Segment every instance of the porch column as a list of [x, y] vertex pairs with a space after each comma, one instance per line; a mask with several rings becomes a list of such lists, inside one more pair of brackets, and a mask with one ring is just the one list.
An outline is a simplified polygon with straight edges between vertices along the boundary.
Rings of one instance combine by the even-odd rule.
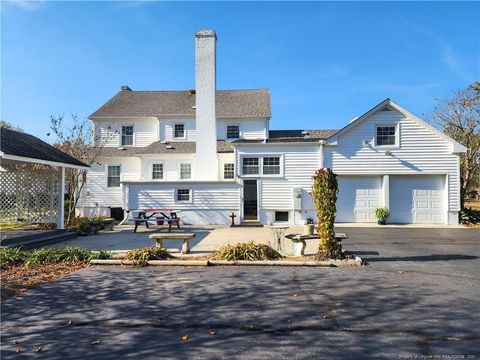
[[383, 207], [389, 209], [389, 175], [383, 175], [382, 184], [382, 197]]
[[65, 167], [61, 167], [60, 191], [59, 192], [59, 205], [58, 214], [57, 225], [57, 229], [64, 229], [64, 207], [65, 187]]

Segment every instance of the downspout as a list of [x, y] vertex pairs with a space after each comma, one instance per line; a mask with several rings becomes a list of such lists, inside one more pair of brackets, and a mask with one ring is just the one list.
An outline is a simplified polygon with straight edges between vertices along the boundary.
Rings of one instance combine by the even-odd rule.
[[323, 140], [319, 140], [319, 147], [320, 164], [320, 168], [323, 168], [324, 166], [324, 147], [325, 141]]

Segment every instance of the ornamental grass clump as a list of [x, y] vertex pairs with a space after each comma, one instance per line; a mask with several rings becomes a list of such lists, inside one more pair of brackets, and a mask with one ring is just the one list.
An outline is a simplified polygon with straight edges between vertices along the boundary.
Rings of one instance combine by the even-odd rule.
[[135, 265], [146, 266], [149, 260], [165, 260], [173, 258], [167, 251], [166, 249], [157, 247], [145, 247], [147, 248], [129, 250], [125, 256], [125, 260], [129, 260], [134, 261]]
[[0, 250], [0, 261], [3, 265], [1, 266], [23, 264], [26, 266], [57, 263], [72, 263], [87, 262], [93, 259], [111, 259], [111, 253], [104, 250], [92, 250], [73, 247], [64, 247], [62, 248], [42, 248], [30, 251], [26, 251], [19, 248], [5, 248]]
[[339, 259], [343, 258], [342, 247], [337, 242], [335, 237], [334, 226], [338, 188], [337, 176], [330, 168], [323, 168], [316, 171], [312, 178], [313, 182], [312, 189], [312, 196], [317, 210], [318, 224], [318, 233], [320, 241], [319, 250], [316, 256], [320, 259]]
[[252, 241], [247, 243], [240, 243], [233, 245], [228, 245], [222, 246], [219, 250], [215, 252], [213, 258], [217, 260], [228, 260], [232, 261], [245, 260], [249, 261], [262, 260], [278, 260], [283, 256], [269, 246], [264, 244], [256, 244]]

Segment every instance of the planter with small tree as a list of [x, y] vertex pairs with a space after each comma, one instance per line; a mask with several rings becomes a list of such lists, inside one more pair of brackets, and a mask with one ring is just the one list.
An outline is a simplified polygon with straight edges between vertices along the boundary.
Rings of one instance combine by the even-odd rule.
[[375, 211], [375, 216], [377, 220], [377, 224], [382, 225], [386, 225], [387, 221], [390, 216], [390, 211], [386, 208], [377, 208]]

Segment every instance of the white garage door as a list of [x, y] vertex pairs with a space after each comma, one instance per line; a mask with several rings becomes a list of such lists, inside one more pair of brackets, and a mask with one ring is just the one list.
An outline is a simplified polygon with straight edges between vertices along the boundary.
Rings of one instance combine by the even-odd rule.
[[358, 176], [338, 176], [339, 190], [337, 201], [337, 207], [336, 222], [375, 222], [376, 220], [374, 215], [375, 209], [381, 206], [381, 177], [377, 176], [366, 177]]
[[391, 215], [390, 222], [395, 223], [445, 223], [444, 200], [444, 176], [390, 176], [390, 207]]

